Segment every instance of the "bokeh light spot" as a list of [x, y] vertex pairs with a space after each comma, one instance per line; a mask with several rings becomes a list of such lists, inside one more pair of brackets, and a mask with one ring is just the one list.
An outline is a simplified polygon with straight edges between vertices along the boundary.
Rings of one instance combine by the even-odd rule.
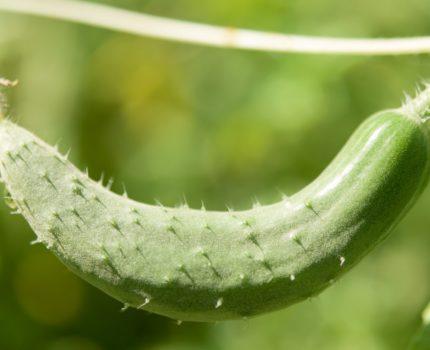
[[66, 323], [74, 318], [79, 312], [83, 303], [83, 289], [82, 282], [70, 272], [54, 257], [46, 252], [38, 252], [26, 256], [19, 266], [15, 276], [15, 294], [20, 305], [29, 316], [38, 322], [53, 325], [60, 325]]
[[48, 346], [47, 350], [102, 350], [99, 346], [91, 340], [86, 338], [75, 336], [77, 337], [67, 337], [61, 338], [56, 340]]

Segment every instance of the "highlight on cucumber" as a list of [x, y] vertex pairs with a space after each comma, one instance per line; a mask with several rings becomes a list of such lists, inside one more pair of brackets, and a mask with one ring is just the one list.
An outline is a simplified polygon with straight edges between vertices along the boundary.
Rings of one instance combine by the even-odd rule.
[[4, 117], [0, 123], [0, 175], [6, 189], [8, 205], [24, 217], [36, 235], [35, 243], [43, 244], [77, 275], [126, 305], [184, 321], [216, 321], [247, 318], [286, 307], [316, 295], [352, 268], [387, 235], [412, 206], [424, 189], [429, 179], [430, 153], [429, 129], [426, 124], [430, 105], [430, 89], [427, 85], [415, 98], [407, 100], [402, 107], [379, 112], [371, 116], [361, 124], [335, 158], [317, 178], [303, 189], [275, 204], [255, 207], [249, 210], [220, 212], [184, 207], [174, 208], [140, 203], [112, 192], [101, 183], [94, 181], [70, 163], [65, 156], [33, 134]]

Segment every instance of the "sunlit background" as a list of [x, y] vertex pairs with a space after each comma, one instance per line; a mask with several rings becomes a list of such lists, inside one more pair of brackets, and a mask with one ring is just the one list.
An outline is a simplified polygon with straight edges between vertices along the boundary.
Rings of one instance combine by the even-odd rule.
[[[131, 198], [151, 203], [156, 199], [167, 205], [176, 205], [186, 199], [191, 207], [200, 207], [202, 199], [208, 209], [249, 208], [255, 199], [268, 203], [280, 200], [280, 192], [291, 194], [315, 178], [334, 156], [351, 133], [366, 116], [381, 109], [399, 106], [406, 92], [413, 94], [418, 81], [430, 77], [430, 56], [368, 57], [315, 56], [260, 53], [199, 47], [138, 37], [57, 21], [0, 13], [0, 75], [20, 81], [19, 86], [10, 93], [11, 113], [18, 122], [52, 144], [58, 141], [63, 153], [72, 148], [71, 160], [82, 169], [88, 166], [91, 178], [99, 178], [102, 172], [115, 179], [114, 190], [122, 193], [124, 183]], [[0, 349], [95, 350], [109, 349], [162, 350], [258, 350], [262, 349], [403, 350], [418, 327], [420, 312], [430, 297], [430, 191], [428, 189], [388, 240], [345, 277], [318, 297], [281, 311], [246, 321], [211, 324], [183, 323], [137, 310], [120, 311], [122, 305], [74, 276], [41, 245], [30, 245], [34, 235], [22, 217], [12, 215], [4, 203], [0, 202]], [[332, 0], [156, 0], [105, 0], [101, 2], [158, 15], [223, 25], [316, 35], [386, 37], [430, 34], [430, 2], [426, 0], [368, 0], [354, 1]]]

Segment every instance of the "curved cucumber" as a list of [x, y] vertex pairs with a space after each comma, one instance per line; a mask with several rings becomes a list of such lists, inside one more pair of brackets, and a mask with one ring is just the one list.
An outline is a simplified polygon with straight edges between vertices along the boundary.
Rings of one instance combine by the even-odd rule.
[[43, 243], [72, 270], [86, 280], [127, 305], [182, 320], [209, 321], [243, 318], [281, 308], [317, 294], [353, 266], [371, 249], [384, 238], [416, 199], [426, 184], [429, 176], [429, 134], [423, 118], [429, 98], [420, 96], [402, 109], [381, 112], [369, 118], [360, 126], [334, 160], [316, 180], [295, 195], [276, 204], [237, 212], [219, 212], [145, 205], [112, 193], [83, 174], [54, 149], [32, 134], [9, 121], [0, 121], [0, 172], [11, 198], [37, 235], [37, 240]]

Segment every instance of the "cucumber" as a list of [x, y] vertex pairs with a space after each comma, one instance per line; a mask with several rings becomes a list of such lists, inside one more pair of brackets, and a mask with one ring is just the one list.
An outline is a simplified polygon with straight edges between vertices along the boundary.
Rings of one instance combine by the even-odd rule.
[[14, 208], [24, 216], [37, 236], [36, 242], [42, 243], [76, 274], [126, 305], [181, 320], [194, 321], [214, 321], [244, 318], [279, 309], [316, 295], [351, 268], [378, 243], [383, 240], [416, 200], [428, 182], [430, 146], [426, 115], [430, 99], [430, 92], [426, 90], [401, 108], [377, 113], [363, 122], [331, 163], [316, 180], [294, 195], [272, 205], [256, 207], [250, 210], [222, 212], [146, 205], [113, 193], [81, 172], [53, 148], [32, 134], [8, 120], [0, 121], [0, 173]]

